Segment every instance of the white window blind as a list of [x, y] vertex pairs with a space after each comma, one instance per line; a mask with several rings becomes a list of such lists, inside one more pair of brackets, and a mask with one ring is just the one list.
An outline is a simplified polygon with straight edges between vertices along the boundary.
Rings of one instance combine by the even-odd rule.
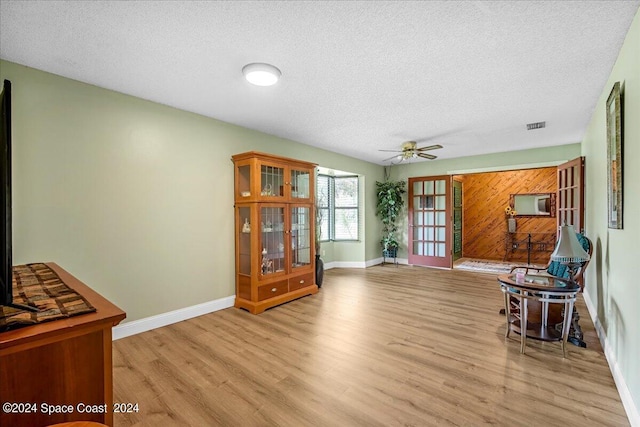
[[359, 240], [359, 181], [358, 176], [332, 176], [319, 174], [317, 178], [317, 191], [318, 221], [320, 228], [321, 241], [340, 240]]

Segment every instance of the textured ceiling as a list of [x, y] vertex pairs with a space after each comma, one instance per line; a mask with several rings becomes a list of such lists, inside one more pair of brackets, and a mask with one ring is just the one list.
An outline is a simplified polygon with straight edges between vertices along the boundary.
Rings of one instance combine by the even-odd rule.
[[[445, 158], [566, 144], [580, 142], [640, 1], [570, 1], [322, 2], [232, 2], [16, 1], [0, 0], [0, 57], [20, 64], [369, 161], [381, 164], [390, 155], [378, 149], [399, 149], [403, 141], [414, 139], [421, 145], [441, 144], [445, 148], [429, 152]], [[240, 69], [251, 62], [270, 62], [282, 71], [282, 80], [274, 87], [254, 87], [244, 80]], [[527, 122], [547, 121], [545, 129], [526, 131]]]

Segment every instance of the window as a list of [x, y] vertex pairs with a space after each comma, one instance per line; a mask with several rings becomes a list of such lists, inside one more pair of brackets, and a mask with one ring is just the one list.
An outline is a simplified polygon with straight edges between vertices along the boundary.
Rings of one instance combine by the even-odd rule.
[[317, 178], [317, 189], [318, 223], [320, 227], [320, 241], [359, 240], [359, 195], [358, 176], [332, 176], [319, 174]]
[[317, 216], [317, 226], [319, 226], [320, 234], [320, 241], [327, 241], [331, 240], [329, 230], [331, 206], [330, 201], [332, 198], [332, 177], [325, 175], [318, 175], [316, 188], [317, 190], [316, 200], [317, 210], [316, 214]]

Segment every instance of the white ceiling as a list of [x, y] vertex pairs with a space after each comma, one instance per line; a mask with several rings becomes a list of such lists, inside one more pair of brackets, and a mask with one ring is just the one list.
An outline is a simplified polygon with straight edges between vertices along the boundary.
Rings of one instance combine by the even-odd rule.
[[[399, 149], [403, 141], [414, 139], [422, 145], [441, 144], [444, 148], [430, 153], [449, 158], [580, 142], [640, 1], [463, 1], [401, 2], [369, 1], [357, 2], [229, 1], [225, 2], [23, 1], [0, 0], [0, 58], [24, 65], [376, 163], [390, 156], [378, 149]], [[240, 69], [251, 62], [270, 62], [282, 71], [282, 80], [274, 87], [254, 87], [244, 80]], [[526, 131], [527, 122], [547, 121], [546, 129]]]

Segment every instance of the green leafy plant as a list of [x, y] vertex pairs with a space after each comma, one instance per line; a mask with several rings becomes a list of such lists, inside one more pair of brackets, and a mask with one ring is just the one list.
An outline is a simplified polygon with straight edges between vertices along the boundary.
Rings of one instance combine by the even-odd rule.
[[384, 251], [397, 250], [399, 243], [396, 236], [398, 228], [396, 223], [404, 205], [404, 201], [402, 197], [405, 191], [406, 181], [386, 181], [384, 182], [376, 182], [377, 194], [376, 216], [380, 217], [383, 225], [383, 235], [380, 243]]

